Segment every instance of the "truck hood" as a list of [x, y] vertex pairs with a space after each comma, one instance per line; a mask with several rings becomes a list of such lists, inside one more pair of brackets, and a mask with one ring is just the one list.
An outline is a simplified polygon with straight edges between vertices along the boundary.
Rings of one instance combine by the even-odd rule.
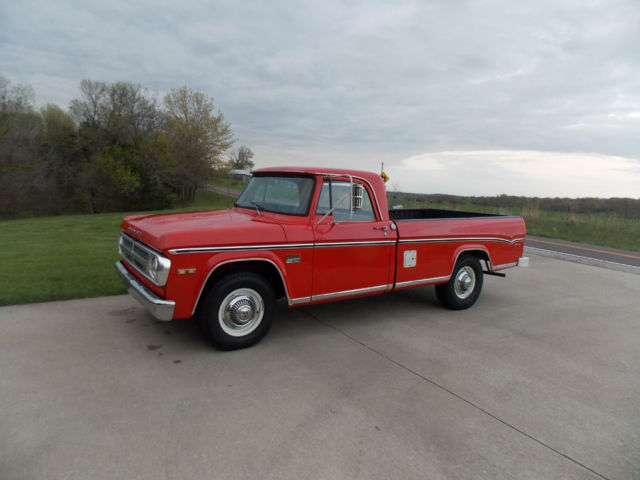
[[283, 228], [277, 223], [265, 217], [252, 215], [234, 210], [197, 212], [171, 214], [127, 216], [123, 221], [121, 225], [122, 230], [131, 236], [160, 251], [177, 248], [246, 245], [270, 243], [285, 243], [286, 239]]

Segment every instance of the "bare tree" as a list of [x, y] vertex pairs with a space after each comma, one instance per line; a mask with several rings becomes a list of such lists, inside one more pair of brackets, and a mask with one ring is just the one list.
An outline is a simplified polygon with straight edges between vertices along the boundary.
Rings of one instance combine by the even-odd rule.
[[84, 79], [79, 86], [83, 97], [71, 102], [71, 112], [76, 122], [83, 128], [90, 131], [96, 141], [95, 150], [101, 150], [106, 146], [118, 143], [139, 146], [146, 136], [158, 130], [162, 120], [156, 101], [148, 92], [139, 85], [126, 82], [120, 82], [109, 84]]
[[251, 149], [243, 145], [237, 149], [231, 152], [229, 156], [229, 160], [228, 164], [230, 169], [243, 170], [251, 170], [254, 168], [255, 164], [251, 159], [255, 156]]
[[35, 102], [35, 94], [33, 89], [30, 85], [22, 84], [17, 84], [11, 87], [8, 79], [0, 75], [0, 112], [21, 113], [33, 112], [33, 106]]

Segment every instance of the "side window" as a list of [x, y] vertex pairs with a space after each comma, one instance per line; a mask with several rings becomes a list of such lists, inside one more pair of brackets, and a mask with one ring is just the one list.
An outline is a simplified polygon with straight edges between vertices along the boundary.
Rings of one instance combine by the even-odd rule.
[[316, 215], [323, 215], [329, 211], [331, 207], [331, 204], [329, 192], [329, 182], [324, 181], [321, 188], [321, 191], [316, 211]]
[[350, 194], [350, 183], [342, 181], [333, 181], [325, 180], [323, 183], [316, 211], [316, 215], [323, 215], [330, 211], [334, 206], [333, 215], [334, 219], [339, 222], [360, 222], [375, 221], [376, 218], [368, 191], [364, 188], [363, 195], [362, 208], [355, 212], [351, 213], [350, 208], [351, 195]]

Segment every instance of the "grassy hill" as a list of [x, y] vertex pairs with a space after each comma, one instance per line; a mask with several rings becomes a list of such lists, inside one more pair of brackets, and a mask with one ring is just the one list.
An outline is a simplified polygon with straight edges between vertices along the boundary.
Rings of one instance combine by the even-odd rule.
[[[0, 223], [0, 305], [101, 296], [125, 293], [124, 285], [115, 272], [112, 264], [118, 259], [117, 239], [123, 217], [137, 212], [85, 215], [72, 215], [9, 220]], [[198, 191], [195, 203], [169, 212], [220, 209], [228, 208], [233, 203], [233, 198], [206, 191]]]
[[439, 208], [463, 211], [523, 216], [526, 222], [528, 234], [626, 250], [640, 251], [640, 200], [626, 199], [548, 199], [500, 196], [496, 197], [461, 197], [446, 195], [428, 195], [394, 192], [388, 192], [388, 199], [390, 207], [401, 205], [405, 208]]

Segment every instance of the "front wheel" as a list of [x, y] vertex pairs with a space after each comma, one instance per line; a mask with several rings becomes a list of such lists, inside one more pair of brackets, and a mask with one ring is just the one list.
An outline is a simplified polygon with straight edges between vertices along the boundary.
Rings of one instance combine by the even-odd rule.
[[204, 331], [215, 346], [223, 350], [233, 350], [252, 346], [263, 338], [271, 327], [275, 308], [275, 296], [272, 286], [262, 276], [248, 272], [241, 272], [227, 276], [220, 281], [209, 291], [199, 312], [199, 321]]
[[436, 285], [436, 294], [440, 302], [446, 307], [455, 310], [460, 310], [469, 308], [476, 302], [480, 294], [483, 283], [483, 275], [481, 266], [479, 261], [474, 255], [465, 255], [460, 257], [457, 262], [449, 282], [445, 284]]

